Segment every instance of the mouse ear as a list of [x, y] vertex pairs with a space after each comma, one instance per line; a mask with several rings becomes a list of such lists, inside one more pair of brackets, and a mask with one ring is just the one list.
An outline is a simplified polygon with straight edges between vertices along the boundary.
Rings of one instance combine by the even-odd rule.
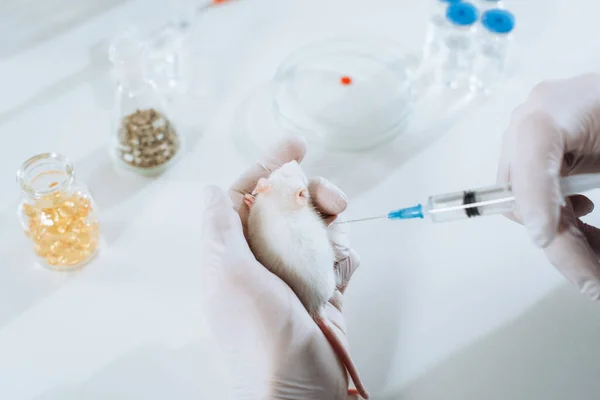
[[299, 189], [296, 193], [296, 201], [302, 206], [306, 206], [308, 203], [309, 193], [307, 188], [302, 188], [304, 189]]
[[271, 188], [271, 184], [269, 182], [266, 178], [260, 178], [252, 194], [255, 195], [260, 193], [264, 193], [268, 192]]

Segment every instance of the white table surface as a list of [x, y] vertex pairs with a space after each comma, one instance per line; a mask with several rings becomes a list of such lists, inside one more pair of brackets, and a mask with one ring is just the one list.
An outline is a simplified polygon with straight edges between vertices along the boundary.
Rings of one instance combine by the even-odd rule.
[[[269, 80], [286, 54], [310, 40], [341, 34], [375, 34], [398, 40], [408, 52], [419, 50], [427, 16], [425, 2], [404, 0], [342, 0], [318, 1], [246, 0], [215, 8], [201, 16], [192, 33], [196, 62], [193, 94], [173, 105], [180, 125], [195, 139], [185, 158], [160, 178], [148, 181], [117, 174], [108, 162], [105, 145], [110, 127], [112, 88], [101, 58], [101, 43], [130, 20], [157, 27], [166, 15], [160, 1], [107, 1], [93, 13], [82, 12], [78, 23], [47, 31], [36, 39], [26, 14], [14, 24], [15, 36], [2, 34], [0, 68], [0, 137], [4, 142], [0, 166], [0, 399], [216, 399], [223, 384], [222, 364], [199, 307], [198, 200], [206, 183], [227, 186], [254, 158], [254, 154], [239, 150], [234, 138], [236, 109], [252, 90]], [[363, 261], [347, 293], [346, 313], [351, 349], [366, 384], [376, 399], [597, 399], [600, 388], [597, 362], [600, 358], [600, 309], [569, 286], [532, 245], [521, 227], [500, 217], [450, 224], [372, 222], [353, 226], [353, 242]], [[371, 153], [332, 159], [326, 169], [315, 171], [330, 178], [350, 195], [349, 216], [358, 216], [420, 201], [430, 194], [494, 183], [501, 136], [512, 111], [540, 79], [565, 77], [600, 68], [600, 53], [591, 33], [600, 7], [593, 0], [508, 0], [507, 4], [517, 16], [516, 62], [510, 80], [487, 101], [470, 104], [464, 113], [440, 121], [438, 112], [423, 107], [420, 119], [391, 145]], [[106, 247], [97, 260], [75, 274], [55, 273], [34, 265], [29, 244], [19, 230], [14, 207], [19, 196], [14, 175], [21, 162], [35, 153], [57, 151], [73, 159], [80, 178], [91, 187], [101, 208]], [[68, 2], [55, 0], [62, 6], [46, 12], [64, 12]], [[597, 212], [587, 220], [600, 223]], [[10, 6], [2, 17], [11, 20]]]

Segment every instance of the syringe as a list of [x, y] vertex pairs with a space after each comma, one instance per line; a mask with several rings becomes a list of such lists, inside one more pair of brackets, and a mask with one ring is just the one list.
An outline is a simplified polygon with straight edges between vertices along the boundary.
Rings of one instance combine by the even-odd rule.
[[[511, 186], [493, 186], [477, 189], [430, 196], [425, 205], [419, 204], [415, 206], [391, 211], [385, 215], [340, 222], [346, 223], [385, 218], [393, 220], [398, 220], [418, 218], [422, 219], [426, 216], [434, 222], [443, 222], [511, 212], [515, 206], [515, 199], [512, 193]], [[600, 188], [600, 174], [583, 174], [560, 178], [560, 186], [563, 197], [567, 197], [594, 189]]]

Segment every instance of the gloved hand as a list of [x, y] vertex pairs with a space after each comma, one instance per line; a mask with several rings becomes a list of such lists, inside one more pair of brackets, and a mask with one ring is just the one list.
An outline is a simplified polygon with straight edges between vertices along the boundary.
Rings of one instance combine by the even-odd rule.
[[[291, 289], [281, 280], [256, 261], [243, 234], [249, 211], [243, 200], [243, 194], [253, 190], [259, 178], [267, 177], [269, 173], [264, 167], [271, 171], [292, 160], [302, 161], [306, 148], [305, 141], [292, 138], [283, 142], [239, 179], [226, 194], [216, 187], [208, 188], [204, 218], [204, 249], [203, 268], [205, 273], [206, 315], [214, 333], [227, 351], [234, 378], [233, 399], [348, 399], [349, 384], [346, 371], [327, 340]], [[342, 313], [343, 292], [359, 262], [358, 256], [349, 247], [344, 224], [329, 225], [329, 235], [333, 245], [337, 261], [335, 267], [343, 283], [326, 307], [327, 318], [339, 328], [339, 335], [344, 335], [345, 325]], [[328, 223], [332, 223], [347, 206], [345, 194], [323, 178], [311, 179], [309, 190], [317, 208], [325, 215]]]
[[600, 230], [584, 223], [578, 219], [593, 210], [593, 203], [586, 197], [579, 195], [565, 199], [561, 197], [558, 181], [560, 176], [575, 174], [600, 172], [600, 74], [587, 74], [570, 79], [543, 82], [533, 89], [528, 99], [513, 112], [510, 125], [504, 136], [502, 152], [498, 174], [498, 182], [503, 184], [511, 182], [518, 212], [508, 217], [524, 224], [534, 242], [544, 250], [550, 262], [570, 281], [578, 286], [580, 290], [594, 299], [600, 299]]

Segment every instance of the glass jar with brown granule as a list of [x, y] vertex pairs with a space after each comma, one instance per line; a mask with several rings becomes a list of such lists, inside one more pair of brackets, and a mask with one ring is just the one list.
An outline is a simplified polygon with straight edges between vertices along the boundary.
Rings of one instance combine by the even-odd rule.
[[118, 82], [115, 109], [115, 123], [113, 127], [115, 133], [112, 152], [115, 159], [122, 165], [143, 175], [152, 175], [161, 173], [178, 158], [182, 147], [182, 139], [166, 109], [166, 103], [163, 97], [152, 80], [148, 79], [145, 72], [144, 47], [134, 34], [127, 32], [114, 41], [110, 49], [110, 56]]

